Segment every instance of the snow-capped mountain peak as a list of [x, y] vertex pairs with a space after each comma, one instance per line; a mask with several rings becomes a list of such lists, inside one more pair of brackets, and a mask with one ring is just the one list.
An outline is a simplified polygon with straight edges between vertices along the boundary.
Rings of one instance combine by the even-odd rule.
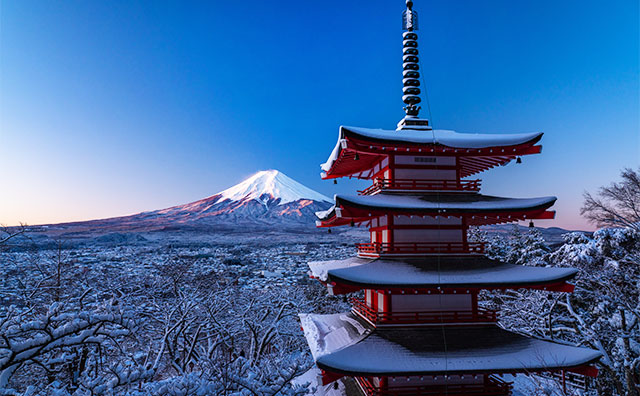
[[248, 200], [252, 199], [265, 204], [270, 200], [275, 200], [279, 199], [278, 205], [282, 205], [301, 200], [310, 200], [331, 203], [332, 201], [327, 197], [305, 186], [290, 178], [283, 173], [277, 170], [266, 170], [260, 171], [238, 184], [216, 194], [217, 199], [216, 204], [228, 200], [233, 201]]
[[333, 204], [329, 198], [297, 182], [277, 170], [266, 170], [258, 172], [240, 183], [216, 194], [200, 200], [159, 210], [150, 211], [122, 217], [75, 223], [73, 224], [86, 226], [90, 224], [103, 231], [107, 229], [161, 229], [168, 227], [175, 229], [180, 226], [197, 227], [223, 226], [241, 228], [246, 225], [267, 227], [276, 226], [280, 227], [295, 226], [314, 227], [316, 218], [315, 213], [329, 208]]

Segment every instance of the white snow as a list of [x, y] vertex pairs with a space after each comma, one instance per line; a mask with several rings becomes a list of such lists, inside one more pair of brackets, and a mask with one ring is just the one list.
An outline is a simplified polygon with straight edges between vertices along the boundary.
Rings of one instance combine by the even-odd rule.
[[412, 130], [408, 129], [398, 130], [393, 130], [373, 129], [356, 127], [340, 126], [338, 141], [327, 161], [320, 165], [323, 171], [328, 172], [339, 155], [342, 147], [342, 141], [345, 135], [345, 131], [349, 131], [369, 138], [423, 144], [436, 144], [451, 147], [469, 149], [474, 149], [501, 146], [511, 146], [525, 143], [541, 136], [542, 132], [512, 134], [491, 134], [461, 133], [451, 130]]
[[285, 204], [303, 199], [307, 199], [322, 202], [333, 202], [329, 198], [305, 186], [290, 178], [283, 173], [277, 170], [260, 171], [238, 184], [216, 194], [220, 196], [216, 203], [226, 200], [236, 201], [240, 200], [253, 199], [257, 201], [261, 201], [261, 197], [268, 196], [275, 198], [280, 198], [279, 206]]
[[451, 130], [433, 130], [429, 131], [405, 129], [401, 130], [385, 130], [343, 126], [342, 128], [364, 136], [379, 139], [402, 141], [414, 143], [438, 144], [450, 147], [463, 148], [480, 148], [500, 146], [508, 146], [521, 144], [534, 139], [542, 135], [542, 132], [511, 134], [490, 134], [468, 133], [461, 133]]
[[[328, 209], [323, 211], [319, 211], [315, 212], [316, 217], [317, 217], [320, 219], [324, 219], [329, 217], [334, 210], [336, 210], [336, 208], [337, 207], [333, 206], [332, 207]], [[334, 198], [335, 200], [335, 195]], [[333, 202], [335, 201], [330, 201]]]
[[311, 387], [315, 387], [318, 386], [318, 379], [321, 375], [321, 370], [316, 367], [312, 367], [307, 371], [303, 374], [295, 378], [291, 382], [295, 385], [302, 385], [309, 382]]
[[322, 385], [321, 377], [322, 373], [320, 369], [316, 367], [313, 367], [302, 375], [293, 379], [292, 382], [293, 385], [302, 385], [306, 383], [310, 384], [310, 389], [315, 388], [314, 396], [348, 396], [347, 391], [343, 382], [341, 379], [327, 385]]
[[[348, 203], [369, 208], [419, 210], [442, 210], [442, 215], [446, 215], [446, 211], [468, 210], [481, 211], [525, 210], [553, 204], [557, 198], [552, 196], [531, 198], [508, 198], [488, 196], [477, 194], [472, 196], [452, 195], [442, 195], [406, 196], [387, 194], [378, 194], [369, 196], [335, 195], [336, 204]], [[336, 206], [325, 211], [315, 213], [322, 220], [331, 216]]]
[[312, 275], [322, 281], [327, 281], [328, 277], [329, 271], [335, 269], [343, 269], [355, 266], [361, 266], [372, 261], [353, 257], [345, 260], [339, 260], [317, 261], [308, 262], [309, 267]]
[[[373, 375], [380, 373], [394, 374], [455, 372], [548, 370], [552, 368], [577, 366], [597, 360], [602, 354], [586, 348], [580, 348], [539, 339], [530, 338], [503, 330], [496, 326], [478, 326], [461, 328], [454, 326], [438, 327], [400, 328], [379, 328], [364, 337], [354, 337], [350, 340], [341, 339], [342, 343], [338, 345], [331, 344], [322, 333], [317, 333], [314, 338], [306, 336], [311, 348], [322, 349], [322, 353], [314, 356], [318, 364], [343, 373], [365, 373]], [[339, 332], [339, 325], [346, 327], [351, 325], [339, 315], [314, 315], [313, 322], [317, 328], [328, 326], [332, 328], [331, 334]], [[469, 339], [477, 340], [470, 344]], [[354, 314], [342, 314], [350, 317]]]
[[463, 261], [457, 263], [444, 260], [439, 266], [427, 265], [421, 267], [417, 264], [395, 260], [349, 258], [344, 260], [337, 260], [309, 262], [309, 266], [313, 275], [323, 281], [327, 281], [330, 275], [359, 284], [382, 285], [436, 285], [440, 286], [483, 285], [519, 285], [548, 283], [570, 278], [576, 274], [578, 270], [571, 268], [557, 268], [535, 267], [501, 263], [483, 262], [482, 265]]
[[315, 360], [323, 356], [337, 351], [347, 346], [352, 345], [365, 338], [370, 334], [371, 330], [365, 327], [351, 314], [340, 313], [340, 314], [325, 315], [307, 314], [299, 314], [303, 330], [313, 356]]

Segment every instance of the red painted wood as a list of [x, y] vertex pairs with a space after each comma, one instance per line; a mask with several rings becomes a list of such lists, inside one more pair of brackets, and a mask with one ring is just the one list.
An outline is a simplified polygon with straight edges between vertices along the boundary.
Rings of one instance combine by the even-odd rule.
[[480, 189], [481, 180], [426, 180], [404, 179], [398, 179], [392, 180], [381, 178], [376, 178], [371, 186], [363, 190], [357, 191], [361, 195], [370, 195], [381, 192], [400, 190], [405, 191], [449, 191], [453, 192], [457, 191], [466, 192], [478, 192]]
[[439, 396], [443, 395], [452, 396], [466, 396], [470, 395], [485, 396], [503, 396], [510, 395], [513, 387], [512, 383], [503, 381], [494, 376], [487, 376], [486, 382], [479, 384], [459, 384], [453, 383], [445, 385], [421, 385], [405, 386], [401, 385], [405, 377], [400, 377], [398, 382], [389, 381], [383, 384], [386, 386], [375, 387], [372, 378], [362, 377], [355, 377], [359, 384], [365, 392], [367, 396], [401, 396], [422, 395]]
[[431, 230], [436, 229], [442, 229], [440, 230], [451, 229], [459, 230], [463, 229], [463, 225], [449, 225], [427, 224], [422, 225], [399, 225], [387, 226], [389, 225], [368, 228], [371, 231], [379, 231], [384, 229], [395, 230], [400, 230], [404, 229], [408, 230], [415, 229]]
[[[392, 144], [368, 141], [346, 137], [346, 148], [342, 149], [338, 158], [323, 179], [328, 179], [349, 176], [361, 178], [369, 178], [373, 175], [358, 175], [372, 168], [386, 156], [393, 157], [394, 154], [427, 155], [431, 154], [435, 155], [442, 154], [459, 157], [462, 161], [457, 161], [460, 172], [459, 177], [465, 177], [501, 164], [520, 156], [541, 153], [541, 146], [530, 143], [515, 146], [491, 147], [480, 149], [469, 149], [434, 146], [430, 144], [405, 144], [398, 142]], [[355, 153], [358, 153], [359, 160], [355, 160]]]
[[341, 205], [342, 217], [338, 218], [335, 216], [329, 219], [321, 221], [319, 227], [324, 227], [348, 225], [352, 221], [359, 223], [368, 221], [375, 217], [386, 215], [395, 215], [434, 216], [438, 215], [442, 216], [465, 217], [468, 225], [483, 225], [507, 223], [532, 219], [551, 219], [555, 218], [555, 211], [551, 211], [543, 209], [536, 209], [525, 211], [485, 212], [481, 214], [476, 214], [468, 212], [457, 212], [453, 210], [445, 212], [434, 210], [416, 212], [407, 210], [362, 208]]
[[[406, 255], [429, 254], [484, 254], [484, 243], [474, 243], [452, 242], [440, 241], [442, 242], [406, 242], [388, 243], [378, 242], [362, 243], [356, 244], [358, 251], [358, 255], [376, 257], [387, 255]], [[392, 231], [389, 236], [393, 236]]]
[[331, 383], [345, 376], [342, 374], [332, 372], [324, 370], [321, 370], [321, 375], [322, 385], [326, 385]]
[[[397, 288], [388, 288], [384, 289], [386, 294], [398, 294], [409, 293], [428, 294], [456, 294], [477, 293], [482, 290], [512, 290], [523, 289], [542, 290], [558, 292], [573, 292], [575, 286], [565, 282], [561, 282], [543, 285], [511, 285], [507, 284], [503, 285], [495, 286], [488, 285], [480, 287], [459, 287], [453, 288], [449, 287], [445, 288], [421, 288], [417, 289]], [[321, 283], [332, 287], [333, 293], [337, 295], [342, 294], [346, 294], [361, 291], [367, 287], [364, 285], [353, 285], [336, 282], [327, 283], [326, 281]]]
[[375, 325], [404, 324], [402, 325], [421, 324], [446, 323], [470, 323], [474, 324], [478, 323], [497, 322], [497, 312], [479, 308], [469, 311], [427, 311], [405, 312], [396, 312], [384, 309], [381, 313], [377, 304], [375, 307], [369, 307], [363, 299], [352, 297], [351, 300], [354, 312], [361, 316], [370, 322]]
[[595, 366], [585, 365], [586, 366], [582, 366], [570, 368], [565, 371], [583, 375], [594, 378], [598, 375], [599, 371]]

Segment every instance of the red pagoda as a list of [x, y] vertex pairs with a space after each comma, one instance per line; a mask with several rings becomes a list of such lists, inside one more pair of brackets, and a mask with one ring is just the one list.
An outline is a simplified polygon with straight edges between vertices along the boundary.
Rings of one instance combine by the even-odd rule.
[[541, 133], [499, 135], [458, 133], [453, 131], [432, 129], [428, 120], [419, 117], [420, 82], [417, 34], [417, 15], [409, 0], [403, 15], [403, 98], [406, 114], [394, 131], [341, 126], [336, 145], [327, 162], [322, 165], [322, 179], [349, 177], [371, 180], [373, 184], [355, 196], [336, 195], [334, 207], [318, 214], [318, 226], [364, 225], [369, 228], [370, 242], [357, 245], [357, 256], [348, 259], [309, 263], [312, 276], [325, 284], [330, 295], [356, 293], [351, 312], [329, 315], [300, 314], [301, 324], [325, 386], [340, 394], [389, 395], [510, 395], [513, 386], [497, 375], [506, 374], [569, 371], [594, 377], [598, 371], [591, 365], [599, 359], [600, 352], [533, 338], [507, 331], [497, 325], [497, 313], [478, 307], [478, 295], [481, 290], [534, 289], [563, 292], [573, 292], [573, 285], [566, 282], [577, 274], [576, 269], [521, 266], [490, 259], [484, 255], [484, 244], [467, 241], [468, 227], [537, 219], [552, 219], [556, 213], [549, 210], [557, 198], [547, 197], [520, 199], [480, 195], [480, 180], [467, 177], [527, 155], [541, 153]]

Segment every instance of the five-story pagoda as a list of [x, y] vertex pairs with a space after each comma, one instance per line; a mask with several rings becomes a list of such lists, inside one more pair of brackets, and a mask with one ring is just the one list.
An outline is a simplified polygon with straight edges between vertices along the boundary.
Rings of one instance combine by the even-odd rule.
[[601, 355], [595, 351], [528, 337], [504, 330], [496, 324], [497, 313], [478, 307], [478, 293], [483, 290], [528, 288], [564, 292], [573, 292], [573, 286], [566, 282], [577, 274], [575, 269], [520, 266], [486, 258], [482, 244], [469, 242], [466, 235], [469, 226], [539, 219], [553, 219], [555, 212], [547, 210], [555, 203], [556, 197], [518, 199], [481, 195], [480, 180], [469, 180], [469, 176], [527, 155], [541, 153], [541, 133], [499, 135], [458, 133], [453, 131], [432, 129], [428, 120], [419, 117], [420, 89], [417, 25], [417, 15], [409, 0], [403, 16], [403, 98], [406, 114], [394, 131], [341, 126], [337, 143], [328, 160], [322, 167], [324, 179], [351, 177], [372, 180], [372, 185], [356, 196], [336, 195], [334, 207], [318, 214], [318, 226], [365, 225], [370, 230], [370, 242], [359, 244], [357, 256], [350, 259], [309, 263], [312, 276], [326, 285], [331, 295], [360, 292], [361, 298], [352, 298], [352, 312], [330, 315], [300, 314], [302, 327], [325, 385], [346, 376], [351, 387], [342, 393], [374, 395], [510, 395], [512, 386], [495, 375], [566, 370], [594, 376], [598, 372], [592, 365]]

